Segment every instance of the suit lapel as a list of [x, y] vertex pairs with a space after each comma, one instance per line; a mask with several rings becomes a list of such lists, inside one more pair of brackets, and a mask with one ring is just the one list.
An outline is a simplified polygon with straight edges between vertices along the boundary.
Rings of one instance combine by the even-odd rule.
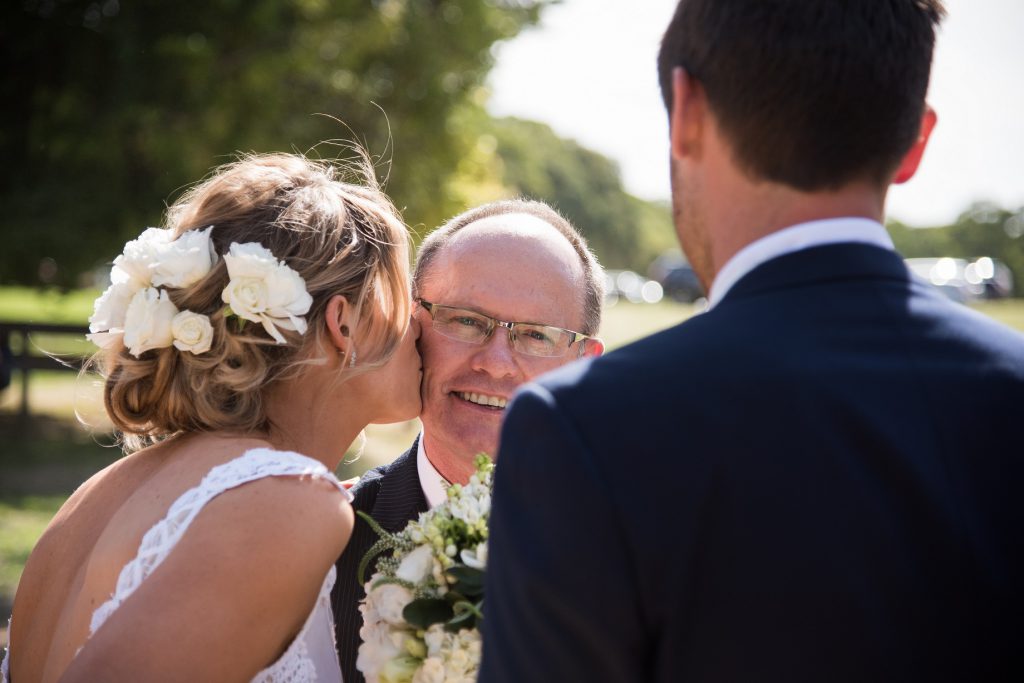
[[410, 449], [392, 463], [387, 472], [381, 479], [380, 489], [370, 515], [384, 528], [390, 532], [397, 532], [403, 529], [410, 521], [429, 508], [419, 480], [417, 463], [418, 437]]

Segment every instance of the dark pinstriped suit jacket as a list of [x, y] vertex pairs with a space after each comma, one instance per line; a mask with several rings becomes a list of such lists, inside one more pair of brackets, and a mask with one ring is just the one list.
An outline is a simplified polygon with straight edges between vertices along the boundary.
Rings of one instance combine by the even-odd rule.
[[[390, 464], [375, 468], [365, 473], [351, 491], [354, 497], [353, 508], [368, 514], [388, 532], [397, 532], [429, 508], [418, 477], [417, 462], [418, 436], [411, 448]], [[336, 564], [337, 576], [332, 595], [332, 605], [335, 619], [336, 641], [342, 671], [345, 683], [355, 683], [364, 681], [363, 675], [355, 669], [358, 647], [361, 641], [358, 634], [362, 622], [358, 607], [365, 594], [357, 576], [358, 566], [365, 554], [378, 538], [367, 522], [357, 516], [350, 542]], [[374, 564], [366, 569], [366, 579], [372, 574]]]

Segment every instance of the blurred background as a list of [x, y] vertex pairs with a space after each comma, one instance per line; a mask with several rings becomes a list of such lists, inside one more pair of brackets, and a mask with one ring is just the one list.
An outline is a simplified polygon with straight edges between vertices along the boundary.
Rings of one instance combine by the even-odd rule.
[[[473, 204], [521, 194], [551, 202], [581, 228], [609, 272], [605, 338], [611, 348], [679, 322], [702, 309], [704, 294], [677, 247], [668, 202], [666, 128], [653, 66], [658, 42], [675, 0], [623, 3], [606, 0], [221, 0], [170, 3], [156, 0], [11, 0], [0, 7], [0, 153], [0, 343], [0, 614], [5, 616], [27, 554], [57, 507], [89, 475], [121, 455], [105, 421], [95, 380], [60, 367], [91, 351], [81, 334], [116, 253], [146, 226], [161, 224], [163, 210], [190, 184], [242, 152], [298, 151], [321, 158], [345, 158], [348, 139], [363, 144], [417, 240], [447, 218]], [[1021, 66], [1024, 5], [1014, 0], [948, 0], [950, 16], [940, 35], [931, 95], [941, 119], [919, 178], [892, 193], [890, 233], [914, 272], [950, 297], [1024, 330], [1024, 195]], [[405, 451], [419, 428], [415, 422], [369, 428], [338, 471], [352, 477]]]

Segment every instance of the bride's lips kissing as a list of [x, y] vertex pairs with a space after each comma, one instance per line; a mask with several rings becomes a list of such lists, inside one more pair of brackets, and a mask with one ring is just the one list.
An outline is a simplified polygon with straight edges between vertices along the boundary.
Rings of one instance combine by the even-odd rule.
[[503, 411], [507, 404], [507, 398], [490, 394], [476, 392], [462, 391], [454, 391], [450, 394], [463, 402], [471, 404], [490, 411]]

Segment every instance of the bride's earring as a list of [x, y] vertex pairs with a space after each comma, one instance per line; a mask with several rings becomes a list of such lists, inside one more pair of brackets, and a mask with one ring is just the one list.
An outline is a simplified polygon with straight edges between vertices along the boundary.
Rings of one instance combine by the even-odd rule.
[[[348, 363], [350, 367], [355, 367], [356, 361], [356, 352], [353, 345], [350, 343], [351, 350]], [[348, 337], [350, 336], [350, 332], [347, 325], [340, 325], [340, 331], [343, 336]], [[342, 355], [347, 352], [341, 351]]]

